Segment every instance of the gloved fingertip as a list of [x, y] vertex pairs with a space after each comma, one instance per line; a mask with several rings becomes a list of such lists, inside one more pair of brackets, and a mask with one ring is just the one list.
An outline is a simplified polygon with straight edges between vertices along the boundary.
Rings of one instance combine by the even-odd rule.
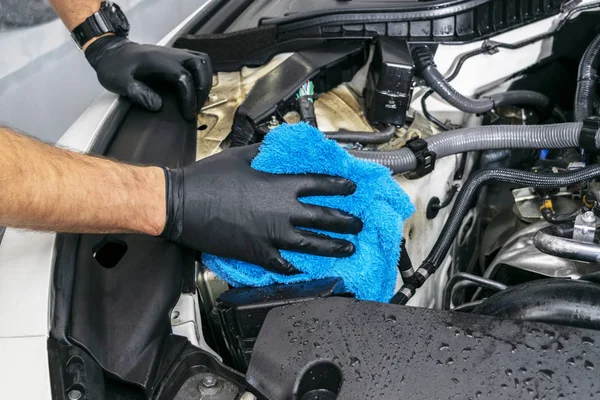
[[147, 108], [152, 111], [156, 112], [161, 110], [163, 105], [162, 98], [157, 94], [153, 92], [151, 92], [147, 94]]
[[356, 250], [355, 245], [350, 242], [346, 242], [340, 246], [339, 249], [339, 253], [343, 256], [350, 256], [354, 254]]
[[155, 112], [161, 110], [163, 103], [161, 97], [148, 86], [141, 82], [135, 82], [129, 86], [128, 91], [128, 98], [133, 102], [148, 110]]

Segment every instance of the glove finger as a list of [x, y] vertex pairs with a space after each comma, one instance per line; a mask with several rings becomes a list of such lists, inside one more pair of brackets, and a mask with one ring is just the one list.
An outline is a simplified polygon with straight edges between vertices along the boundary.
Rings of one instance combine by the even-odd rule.
[[163, 76], [165, 80], [175, 85], [180, 102], [181, 112], [184, 118], [189, 121], [194, 120], [196, 116], [196, 97], [194, 85], [194, 80], [189, 72], [181, 65], [180, 69], [174, 71], [168, 72]]
[[355, 251], [355, 246], [351, 242], [340, 239], [336, 239], [320, 234], [295, 228], [293, 228], [291, 233], [285, 240], [276, 240], [277, 247], [283, 250], [287, 250], [327, 257], [338, 257], [338, 258], [351, 256]]
[[127, 90], [126, 95], [128, 99], [144, 108], [149, 110], [155, 112], [159, 111], [162, 107], [162, 98], [153, 90], [149, 86], [139, 81], [134, 81], [128, 86]]
[[302, 204], [302, 210], [299, 215], [291, 217], [290, 222], [295, 226], [297, 226], [322, 230], [339, 233], [356, 234], [362, 230], [363, 224], [360, 219], [346, 212], [337, 209], [307, 204]]
[[323, 196], [334, 195], [346, 196], [353, 194], [356, 189], [356, 183], [344, 178], [324, 175], [313, 175], [298, 175], [297, 178], [299, 182], [298, 197], [316, 196], [325, 195]]
[[278, 250], [273, 248], [267, 252], [266, 259], [265, 263], [262, 265], [264, 269], [268, 270], [272, 272], [284, 275], [295, 275], [301, 272], [293, 267], [291, 263], [282, 258]]
[[212, 85], [212, 68], [210, 62], [205, 55], [201, 56], [196, 56], [184, 62], [184, 66], [191, 74], [194, 79], [194, 84], [196, 92], [196, 112], [199, 113], [207, 98]]

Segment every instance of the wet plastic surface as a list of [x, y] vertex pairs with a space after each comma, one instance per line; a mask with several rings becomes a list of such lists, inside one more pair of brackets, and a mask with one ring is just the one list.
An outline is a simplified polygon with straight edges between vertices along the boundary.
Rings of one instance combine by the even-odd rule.
[[[342, 384], [337, 398], [344, 399], [515, 399], [570, 399], [597, 398], [600, 394], [596, 368], [600, 367], [600, 349], [594, 343], [600, 343], [600, 332], [596, 331], [544, 324], [503, 320], [491, 317], [359, 301], [340, 298], [330, 298], [278, 308], [270, 312], [256, 343], [247, 376], [248, 382], [269, 399], [303, 398], [302, 393], [291, 396], [308, 371], [314, 370], [315, 365], [336, 366], [342, 374]], [[327, 390], [327, 388], [311, 387], [311, 390]]]

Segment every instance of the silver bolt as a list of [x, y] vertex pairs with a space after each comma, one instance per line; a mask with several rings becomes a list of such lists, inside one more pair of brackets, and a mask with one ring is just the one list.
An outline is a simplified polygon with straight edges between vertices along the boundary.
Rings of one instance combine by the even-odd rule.
[[212, 93], [210, 94], [209, 95], [209, 99], [212, 103], [213, 102], [217, 101], [218, 97], [217, 94], [213, 93]]
[[81, 399], [83, 395], [81, 391], [75, 389], [68, 392], [68, 396], [69, 400], [79, 400]]
[[582, 220], [587, 223], [592, 223], [596, 222], [596, 218], [594, 213], [592, 211], [588, 211], [584, 213], [582, 217]]
[[204, 376], [202, 380], [202, 385], [206, 388], [210, 388], [214, 387], [217, 383], [217, 380], [215, 376], [211, 374], [208, 374]]

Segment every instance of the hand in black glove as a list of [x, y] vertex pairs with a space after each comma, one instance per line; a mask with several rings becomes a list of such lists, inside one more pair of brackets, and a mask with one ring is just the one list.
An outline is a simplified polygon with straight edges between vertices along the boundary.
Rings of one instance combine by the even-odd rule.
[[166, 170], [167, 186], [167, 221], [162, 236], [203, 252], [249, 262], [281, 274], [291, 274], [297, 272], [279, 253], [281, 249], [332, 257], [344, 257], [352, 255], [356, 249], [352, 243], [311, 232], [296, 227], [312, 228], [334, 232], [357, 234], [362, 228], [362, 222], [358, 218], [339, 210], [306, 204], [299, 201], [299, 197], [326, 195], [351, 195], [355, 189], [355, 183], [342, 178], [320, 175], [275, 175], [251, 169], [250, 163], [257, 154], [258, 145], [232, 148], [179, 170]]
[[159, 111], [162, 106], [162, 98], [148, 86], [156, 82], [166, 82], [174, 85], [181, 100], [181, 110], [183, 117], [187, 120], [193, 120], [205, 102], [212, 84], [212, 69], [209, 57], [205, 54], [192, 51], [149, 45], [143, 45], [132, 42], [125, 38], [114, 36], [104, 36], [95, 41], [85, 50], [85, 55], [92, 67], [96, 70], [99, 82], [108, 90], [126, 97], [135, 103], [151, 111]]

